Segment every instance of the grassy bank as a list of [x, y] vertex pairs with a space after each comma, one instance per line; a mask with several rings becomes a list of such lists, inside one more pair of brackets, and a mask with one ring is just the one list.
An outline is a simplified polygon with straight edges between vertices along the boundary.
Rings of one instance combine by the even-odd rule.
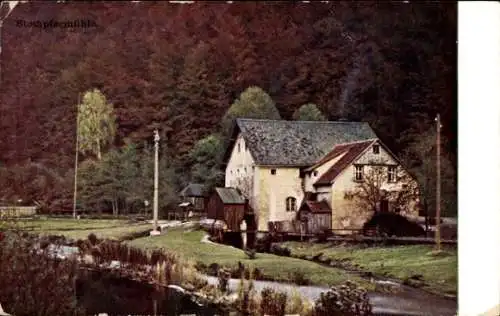
[[268, 254], [257, 254], [256, 259], [250, 259], [242, 250], [223, 245], [204, 243], [200, 241], [206, 233], [203, 231], [184, 231], [175, 229], [159, 236], [139, 238], [128, 242], [130, 245], [144, 249], [150, 249], [163, 248], [179, 255], [185, 259], [194, 261], [207, 267], [214, 264], [228, 268], [232, 270], [236, 270], [239, 262], [251, 269], [258, 269], [263, 276], [267, 279], [295, 283], [302, 277], [307, 278], [311, 284], [320, 285], [335, 285], [340, 284], [349, 279], [357, 282], [371, 290], [373, 286], [360, 278], [348, 274], [344, 271], [338, 269], [325, 267], [315, 263], [293, 258], [289, 258]]
[[111, 219], [82, 219], [78, 220], [61, 218], [42, 218], [36, 219], [19, 220], [12, 223], [12, 224], [25, 231], [42, 235], [63, 235], [68, 238], [77, 239], [86, 239], [89, 234], [93, 233], [99, 238], [104, 238], [120, 240], [132, 234], [137, 233], [151, 229], [151, 225], [134, 223], [127, 220]]
[[398, 279], [414, 285], [419, 283], [416, 279], [421, 279], [422, 287], [428, 290], [439, 293], [457, 295], [457, 248], [445, 248], [445, 255], [435, 256], [430, 254], [433, 249], [433, 245], [418, 245], [386, 247], [337, 246], [332, 244], [318, 244], [294, 242], [280, 244], [291, 250], [292, 257], [306, 257], [310, 259], [315, 257], [327, 258], [359, 270]]

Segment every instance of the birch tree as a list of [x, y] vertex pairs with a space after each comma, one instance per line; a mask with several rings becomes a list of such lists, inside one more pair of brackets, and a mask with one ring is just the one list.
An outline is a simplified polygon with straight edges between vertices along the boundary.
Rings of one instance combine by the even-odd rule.
[[78, 108], [78, 117], [77, 122], [78, 126], [79, 150], [83, 153], [90, 153], [96, 155], [97, 159], [101, 160], [103, 147], [113, 142], [116, 132], [115, 116], [113, 112], [113, 105], [107, 102], [106, 97], [97, 89], [85, 92], [82, 102]]

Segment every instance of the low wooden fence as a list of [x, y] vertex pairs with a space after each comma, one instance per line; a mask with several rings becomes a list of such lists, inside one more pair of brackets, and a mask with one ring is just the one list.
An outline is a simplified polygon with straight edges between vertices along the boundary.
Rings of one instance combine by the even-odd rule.
[[0, 218], [9, 218], [24, 217], [28, 217], [36, 215], [37, 206], [31, 206], [27, 207], [23, 206], [1, 206], [0, 209]]
[[[349, 243], [378, 244], [402, 245], [423, 244], [435, 244], [435, 238], [431, 237], [394, 237], [366, 236], [355, 232], [359, 232], [359, 230], [353, 230], [354, 234], [344, 235], [337, 235], [333, 234], [325, 239], [326, 241], [340, 243], [344, 242]], [[293, 241], [291, 240], [300, 241], [314, 240], [318, 236], [315, 234], [303, 234], [292, 232], [281, 232], [259, 231], [242, 230], [239, 232], [244, 234], [249, 233], [265, 236], [270, 234], [273, 235], [274, 242]], [[457, 239], [442, 239], [441, 242], [444, 245], [457, 245]], [[330, 230], [336, 232], [340, 230]]]
[[[367, 243], [385, 243], [397, 245], [424, 244], [435, 244], [436, 242], [434, 238], [428, 237], [380, 237], [370, 236], [357, 235], [353, 236], [335, 236], [327, 238], [328, 241], [335, 242], [344, 242]], [[457, 245], [457, 239], [444, 239], [440, 241], [442, 244], [451, 245]]]

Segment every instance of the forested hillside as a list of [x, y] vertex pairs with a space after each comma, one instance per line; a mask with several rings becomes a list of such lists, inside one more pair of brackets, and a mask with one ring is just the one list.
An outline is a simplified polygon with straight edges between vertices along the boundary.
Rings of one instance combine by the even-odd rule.
[[[78, 94], [94, 88], [100, 89], [114, 107], [117, 125], [116, 148], [126, 143], [141, 144], [152, 141], [152, 130], [159, 127], [164, 154], [179, 171], [184, 167], [195, 142], [217, 131], [226, 112], [243, 91], [250, 86], [260, 87], [271, 96], [282, 119], [293, 119], [294, 112], [303, 104], [314, 103], [329, 120], [344, 118], [369, 122], [382, 140], [399, 155], [421, 155], [431, 150], [435, 114], [440, 113], [443, 119], [444, 155], [455, 169], [457, 104], [456, 95], [456, 3], [431, 1], [410, 3], [399, 1], [388, 2], [270, 3], [215, 3], [171, 4], [167, 2], [66, 2], [62, 3], [32, 2], [19, 4], [5, 21], [2, 32], [2, 68], [0, 104], [0, 162], [4, 168], [0, 188], [0, 198], [9, 199], [21, 196], [25, 199], [71, 201], [72, 170], [74, 162]], [[19, 27], [17, 21], [51, 21], [84, 19], [95, 21], [96, 27], [68, 29], [56, 28]], [[174, 191], [189, 179], [189, 175], [176, 183]], [[422, 160], [413, 159], [417, 168], [425, 164]]]

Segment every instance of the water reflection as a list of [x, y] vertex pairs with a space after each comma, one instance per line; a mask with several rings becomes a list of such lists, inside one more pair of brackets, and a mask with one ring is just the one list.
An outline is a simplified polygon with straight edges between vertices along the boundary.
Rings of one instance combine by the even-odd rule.
[[115, 315], [159, 315], [176, 316], [184, 314], [192, 315], [205, 316], [222, 315], [222, 313], [213, 307], [202, 307], [192, 301], [190, 297], [179, 292], [174, 289], [164, 288], [156, 288], [155, 286], [126, 279], [122, 279], [99, 272], [94, 272], [84, 271], [81, 275], [76, 284], [76, 289], [78, 304], [85, 309], [87, 315], [97, 315], [104, 312], [110, 316]]

